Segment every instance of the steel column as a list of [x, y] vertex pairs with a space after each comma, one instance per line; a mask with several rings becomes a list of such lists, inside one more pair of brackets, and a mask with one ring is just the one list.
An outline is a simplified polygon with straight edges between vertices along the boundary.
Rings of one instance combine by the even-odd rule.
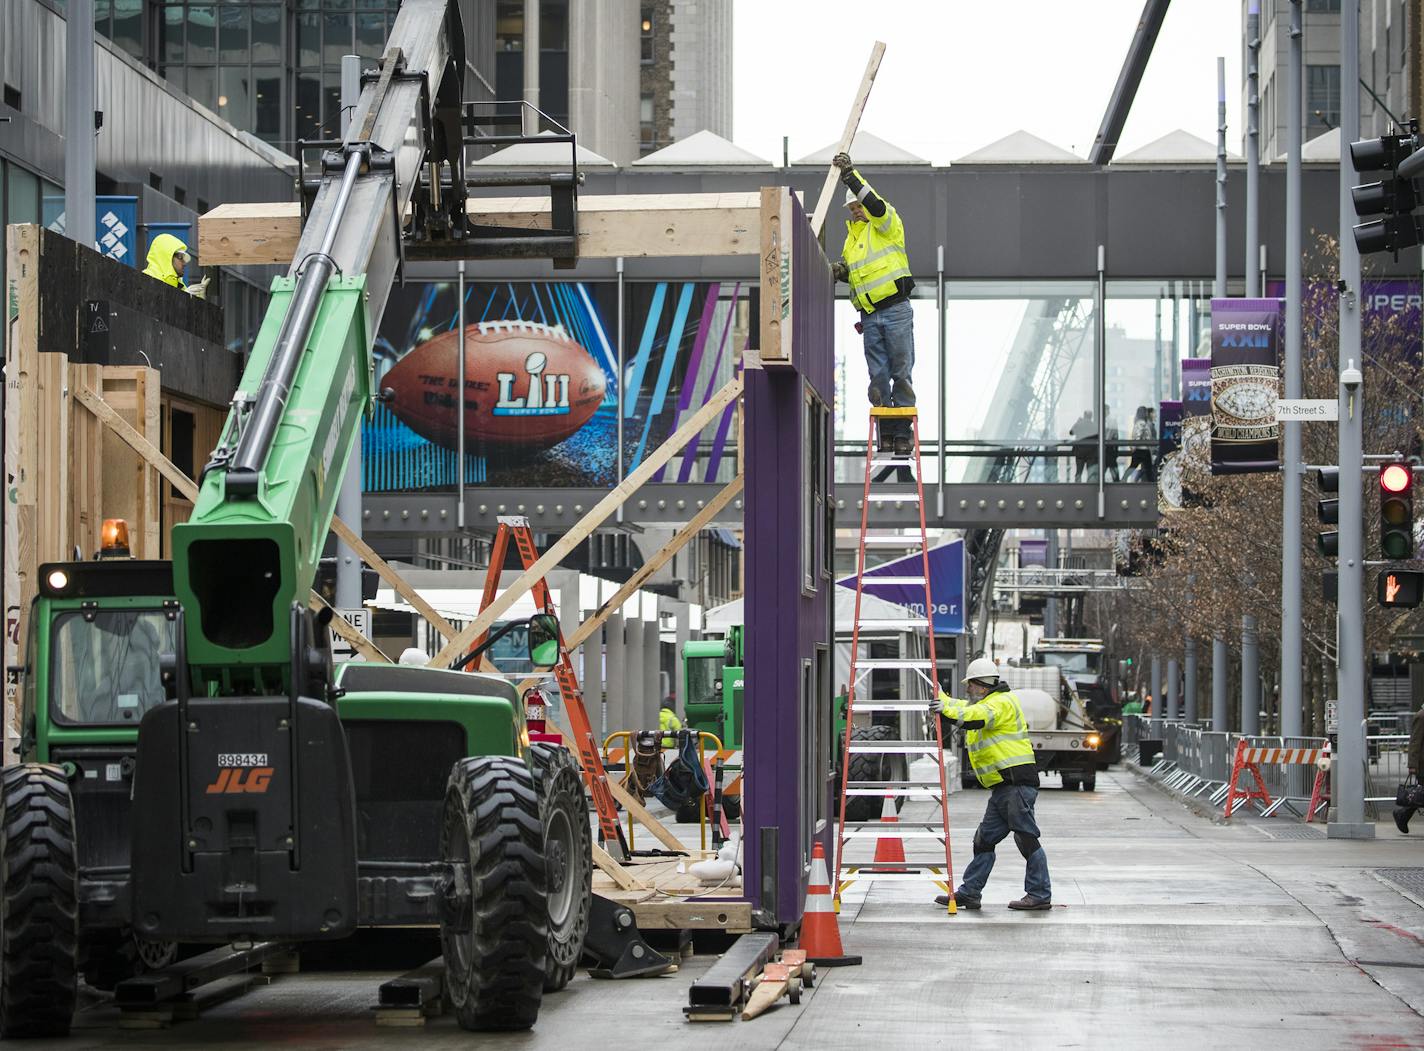
[[1247, 69], [1246, 128], [1245, 149], [1247, 165], [1247, 182], [1245, 227], [1246, 253], [1244, 263], [1246, 298], [1257, 298], [1260, 294], [1258, 265], [1259, 261], [1259, 96], [1260, 0], [1249, 0], [1246, 34], [1246, 59]]
[[936, 294], [938, 333], [938, 434], [936, 445], [937, 479], [937, 511], [939, 517], [943, 517], [945, 506], [945, 489], [946, 477], [945, 456], [947, 437], [946, 384], [947, 360], [947, 330], [946, 291], [944, 265], [944, 245], [939, 245], [937, 249], [937, 281]]
[[1212, 696], [1211, 727], [1214, 732], [1228, 732], [1228, 648], [1224, 638], [1218, 637], [1213, 639], [1212, 648]]
[[536, 110], [540, 102], [540, 0], [524, 0], [523, 55], [523, 98], [527, 105], [522, 110], [524, 135], [536, 135], [541, 131]]
[[1179, 661], [1175, 658], [1170, 658], [1167, 665], [1166, 715], [1167, 719], [1180, 719], [1182, 715], [1179, 688], [1180, 674]]
[[1194, 637], [1186, 637], [1184, 644], [1185, 652], [1183, 682], [1183, 699], [1181, 716], [1185, 721], [1197, 722], [1199, 718], [1198, 691], [1197, 677], [1198, 673], [1197, 664], [1198, 660], [1197, 643]]
[[1106, 248], [1100, 243], [1097, 253], [1097, 276], [1095, 316], [1094, 374], [1095, 378], [1094, 397], [1097, 438], [1098, 491], [1097, 512], [1099, 518], [1106, 517], [1106, 428], [1105, 381], [1106, 327], [1105, 322], [1106, 303], [1105, 282]]
[[646, 728], [646, 679], [643, 670], [646, 659], [645, 638], [645, 626], [639, 605], [636, 611], [630, 611], [625, 622], [626, 657], [625, 676], [625, 690], [626, 702], [623, 728], [634, 730]]
[[644, 651], [642, 656], [643, 692], [643, 724], [645, 728], [652, 729], [658, 726], [661, 697], [661, 652], [659, 608], [661, 599], [651, 595], [644, 595], [644, 603], [651, 603], [653, 608], [653, 620], [644, 620]]
[[1217, 135], [1216, 202], [1215, 215], [1216, 226], [1214, 296], [1224, 298], [1227, 293], [1227, 242], [1226, 203], [1227, 170], [1226, 121], [1226, 90], [1224, 57], [1217, 57], [1218, 96], [1217, 101], [1218, 122]]
[[[1301, 535], [1302, 499], [1301, 422], [1289, 421], [1281, 424], [1283, 432], [1282, 607], [1280, 690], [1280, 728], [1283, 736], [1302, 735], [1304, 692], [1302, 686], [1302, 568]], [[1301, 153], [1303, 132], [1302, 71], [1302, 0], [1290, 0], [1290, 22], [1287, 121], [1285, 324], [1284, 384], [1286, 398], [1295, 399], [1302, 397], [1302, 212]]]
[[[90, 248], [94, 247], [96, 230], [95, 177], [96, 173], [95, 112], [95, 54], [93, 0], [68, 0], [66, 24], [65, 115], [64, 160], [65, 198], [65, 231], [67, 236]], [[139, 245], [140, 254], [147, 252], [147, 245]]]
[[612, 733], [631, 728], [628, 716], [628, 691], [626, 634], [624, 618], [621, 613], [614, 613], [607, 618], [604, 630], [606, 651], [604, 680], [605, 712], [605, 733]]
[[1261, 703], [1257, 622], [1254, 616], [1244, 615], [1242, 619], [1241, 646], [1241, 719], [1240, 732], [1245, 735], [1255, 735], [1260, 733], [1259, 711]]
[[1361, 265], [1352, 230], [1355, 218], [1351, 190], [1357, 179], [1349, 149], [1359, 132], [1359, 0], [1341, 0], [1341, 67], [1339, 335], [1339, 499], [1338, 590], [1339, 638], [1337, 664], [1338, 686], [1339, 747], [1332, 780], [1332, 806], [1337, 818], [1327, 826], [1332, 838], [1374, 838], [1374, 826], [1364, 818], [1365, 740], [1363, 566], [1362, 447], [1363, 389], [1360, 316]]
[[[354, 548], [338, 538], [336, 544], [335, 604], [340, 609], [358, 609], [363, 605], [361, 560]], [[359, 433], [343, 478], [335, 512], [359, 538], [362, 534], [362, 452]], [[356, 55], [344, 55], [341, 60], [340, 81], [340, 133], [344, 140], [361, 93], [360, 74], [361, 59]]]

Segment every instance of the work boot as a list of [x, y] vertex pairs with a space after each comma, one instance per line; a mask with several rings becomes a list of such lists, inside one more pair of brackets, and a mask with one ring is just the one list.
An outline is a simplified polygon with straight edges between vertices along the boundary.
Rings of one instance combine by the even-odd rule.
[[896, 435], [893, 440], [893, 450], [895, 455], [907, 457], [912, 455], [913, 448], [910, 436], [906, 435]]
[[[977, 910], [981, 909], [981, 899], [956, 894], [956, 904], [957, 908], [967, 910]], [[948, 895], [941, 894], [935, 897], [935, 903], [938, 905], [948, 907]]]
[[1412, 815], [1412, 808], [1400, 807], [1394, 807], [1393, 812], [1394, 822], [1401, 833], [1408, 834], [1408, 823]]
[[1046, 911], [1051, 909], [1051, 901], [1046, 899], [1039, 899], [1026, 894], [1023, 898], [1009, 902], [1008, 909], [1019, 911]]

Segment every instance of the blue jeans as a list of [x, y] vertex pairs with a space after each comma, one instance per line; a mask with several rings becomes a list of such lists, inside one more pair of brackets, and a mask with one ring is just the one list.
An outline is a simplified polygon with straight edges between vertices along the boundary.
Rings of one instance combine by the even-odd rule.
[[[861, 317], [864, 350], [869, 378], [869, 400], [872, 405], [896, 407], [910, 407], [916, 404], [911, 378], [915, 359], [913, 332], [913, 310], [910, 302], [906, 300]], [[882, 434], [910, 436], [910, 420], [886, 420], [882, 430]]]
[[1034, 807], [1038, 792], [1037, 788], [1000, 783], [992, 788], [985, 814], [975, 833], [973, 859], [965, 870], [963, 880], [956, 896], [961, 899], [979, 899], [995, 862], [994, 847], [1012, 833], [1017, 833], [1016, 842], [1022, 853], [1026, 844], [1032, 847], [1031, 852], [1026, 855], [1026, 872], [1024, 888], [1027, 895], [1040, 900], [1051, 900], [1051, 888], [1045, 852], [1038, 843], [1039, 831], [1034, 815]]

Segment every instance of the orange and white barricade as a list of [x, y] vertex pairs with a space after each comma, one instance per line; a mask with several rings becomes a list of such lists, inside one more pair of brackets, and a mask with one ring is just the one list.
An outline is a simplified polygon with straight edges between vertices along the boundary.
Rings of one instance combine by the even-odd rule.
[[[1285, 796], [1273, 801], [1259, 769], [1259, 765], [1317, 765], [1325, 749], [1317, 747], [1252, 746], [1243, 739], [1238, 743], [1227, 788], [1224, 817], [1229, 820], [1238, 802], [1255, 803], [1263, 816], [1270, 816], [1288, 800]], [[1240, 779], [1242, 774], [1248, 774], [1255, 786], [1242, 786]], [[1318, 801], [1313, 795], [1311, 806], [1312, 813]], [[1320, 782], [1317, 776], [1317, 791]]]

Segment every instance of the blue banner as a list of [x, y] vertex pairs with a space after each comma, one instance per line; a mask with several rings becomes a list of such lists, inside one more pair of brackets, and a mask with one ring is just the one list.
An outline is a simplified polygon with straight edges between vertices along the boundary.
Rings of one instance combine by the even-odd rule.
[[[107, 257], [131, 266], [142, 268], [141, 255], [136, 250], [137, 198], [133, 196], [114, 196], [100, 195], [95, 198], [95, 235], [93, 247]], [[64, 200], [63, 196], [48, 196], [43, 199], [43, 223], [47, 228], [61, 233], [65, 232]]]
[[[932, 620], [935, 635], [962, 634], [965, 630], [965, 543], [960, 539], [928, 550], [930, 595], [934, 608]], [[918, 585], [888, 584], [873, 584], [874, 576], [919, 576], [923, 568], [923, 555], [913, 554], [866, 571], [865, 592], [876, 597], [904, 606], [919, 616], [924, 614], [924, 588]], [[856, 581], [853, 575], [837, 581], [842, 586], [854, 590]]]

